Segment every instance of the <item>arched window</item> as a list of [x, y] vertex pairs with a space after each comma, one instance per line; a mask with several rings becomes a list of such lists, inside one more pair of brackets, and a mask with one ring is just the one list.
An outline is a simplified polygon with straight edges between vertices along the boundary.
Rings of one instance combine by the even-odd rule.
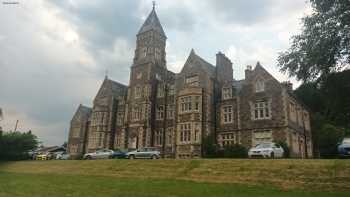
[[265, 82], [263, 80], [259, 79], [258, 79], [255, 84], [255, 92], [261, 92], [265, 91]]

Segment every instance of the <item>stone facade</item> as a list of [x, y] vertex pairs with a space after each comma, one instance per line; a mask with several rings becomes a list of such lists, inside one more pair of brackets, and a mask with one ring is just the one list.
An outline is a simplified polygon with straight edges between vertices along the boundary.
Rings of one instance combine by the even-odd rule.
[[166, 157], [175, 158], [194, 158], [202, 156], [202, 145], [203, 139], [210, 135], [217, 137], [215, 142], [222, 147], [235, 144], [242, 144], [248, 148], [258, 143], [273, 141], [285, 141], [290, 146], [292, 157], [305, 157], [305, 153], [312, 157], [312, 148], [309, 113], [300, 101], [293, 95], [290, 83], [280, 83], [263, 68], [258, 62], [254, 68], [247, 66], [245, 80], [234, 80], [232, 63], [225, 55], [220, 52], [216, 55], [216, 66], [212, 65], [199, 56], [192, 50], [180, 73], [176, 74], [166, 69], [166, 36], [154, 8], [138, 33], [137, 37], [135, 53], [131, 70], [129, 87], [111, 80], [106, 77], [94, 100], [92, 108], [80, 105], [71, 122], [68, 147], [69, 152], [76, 157], [86, 152], [90, 152], [102, 148], [119, 149], [133, 149], [145, 147], [157, 147]]

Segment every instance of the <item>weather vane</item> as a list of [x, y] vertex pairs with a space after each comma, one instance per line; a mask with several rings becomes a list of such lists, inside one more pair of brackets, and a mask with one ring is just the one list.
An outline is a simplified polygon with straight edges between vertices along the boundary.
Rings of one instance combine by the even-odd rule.
[[153, 9], [155, 9], [156, 3], [156, 1], [152, 1], [153, 7]]

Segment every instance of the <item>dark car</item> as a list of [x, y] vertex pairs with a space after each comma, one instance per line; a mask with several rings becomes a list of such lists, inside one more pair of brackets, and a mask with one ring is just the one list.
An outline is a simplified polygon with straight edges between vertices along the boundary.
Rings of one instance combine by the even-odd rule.
[[344, 139], [340, 145], [338, 146], [338, 150], [339, 156], [344, 158], [345, 157], [350, 157], [350, 138], [344, 138]]
[[111, 158], [115, 159], [119, 159], [126, 158], [126, 152], [123, 151], [119, 149], [115, 149], [117, 150], [114, 150], [112, 156], [111, 154]]

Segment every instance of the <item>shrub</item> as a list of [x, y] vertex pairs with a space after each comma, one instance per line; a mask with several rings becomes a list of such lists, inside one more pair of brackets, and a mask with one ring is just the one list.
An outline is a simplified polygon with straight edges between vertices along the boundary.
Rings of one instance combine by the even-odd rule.
[[36, 148], [38, 144], [37, 137], [30, 132], [30, 131], [25, 133], [17, 132], [3, 132], [0, 138], [0, 160], [20, 160], [27, 159], [29, 158], [28, 151], [32, 150]]
[[245, 147], [241, 145], [235, 144], [236, 145], [229, 146], [225, 146], [223, 150], [223, 157], [226, 158], [247, 158], [248, 156], [248, 151]]

